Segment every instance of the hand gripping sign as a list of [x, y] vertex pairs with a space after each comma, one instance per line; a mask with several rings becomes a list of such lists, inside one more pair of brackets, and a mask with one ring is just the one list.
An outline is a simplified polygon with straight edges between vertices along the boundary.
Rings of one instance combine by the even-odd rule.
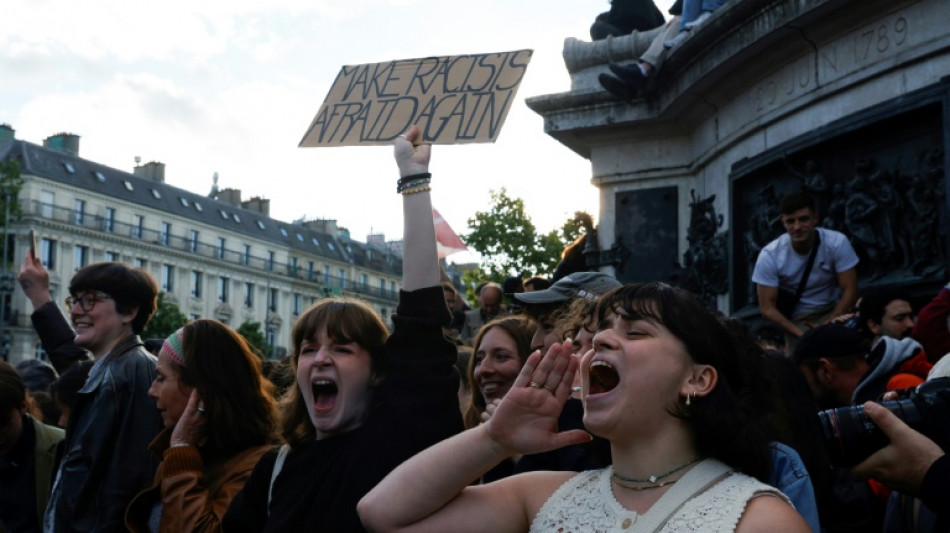
[[532, 55], [532, 49], [507, 52], [421, 58], [342, 67], [324, 101], [299, 145], [305, 147], [369, 145], [386, 145], [413, 124], [417, 125], [422, 133], [422, 141], [429, 144], [445, 144], [494, 142], [508, 113]]

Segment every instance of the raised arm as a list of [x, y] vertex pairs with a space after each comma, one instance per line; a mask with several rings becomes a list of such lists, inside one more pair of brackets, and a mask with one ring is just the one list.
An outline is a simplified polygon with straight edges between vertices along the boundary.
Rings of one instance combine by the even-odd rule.
[[421, 134], [416, 126], [411, 126], [405, 135], [396, 139], [394, 146], [394, 154], [400, 174], [399, 187], [403, 196], [404, 226], [403, 249], [403, 290], [410, 291], [441, 284], [429, 186], [430, 177], [428, 170], [431, 149], [430, 145], [418, 144], [421, 140]]
[[76, 362], [90, 359], [92, 355], [74, 342], [75, 333], [59, 308], [52, 299], [50, 290], [49, 273], [40, 259], [28, 252], [18, 275], [18, 280], [22, 290], [34, 307], [34, 311], [31, 315], [31, 320], [47, 354], [58, 373], [62, 373]]
[[570, 342], [555, 344], [543, 359], [537, 351], [528, 358], [512, 389], [503, 400], [489, 422], [435, 445], [400, 465], [359, 502], [358, 510], [365, 527], [378, 531], [525, 531], [540, 507], [552, 492], [573, 474], [568, 472], [537, 472], [513, 476], [488, 485], [468, 486], [471, 482], [502, 460], [514, 454], [537, 453], [589, 440], [589, 435], [581, 430], [557, 433], [557, 417], [570, 393], [577, 362], [572, 355], [573, 348]]

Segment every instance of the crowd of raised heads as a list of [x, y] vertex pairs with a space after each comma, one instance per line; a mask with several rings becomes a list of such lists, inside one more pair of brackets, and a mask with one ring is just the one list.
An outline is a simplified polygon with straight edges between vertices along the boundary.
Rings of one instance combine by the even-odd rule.
[[899, 286], [857, 288], [857, 258], [844, 236], [818, 226], [820, 216], [809, 196], [794, 192], [781, 202], [783, 235], [762, 248], [753, 271], [761, 320], [731, 318], [710, 310], [691, 293], [663, 282], [623, 283], [607, 273], [587, 270], [579, 259], [584, 237], [568, 248], [552, 278], [521, 276], [478, 285], [470, 308], [439, 267], [428, 191], [439, 182], [429, 172], [430, 151], [414, 126], [394, 141], [398, 193], [405, 215], [403, 282], [391, 327], [364, 301], [343, 297], [322, 298], [293, 323], [287, 361], [263, 361], [237, 331], [215, 320], [195, 319], [161, 340], [139, 338], [155, 309], [157, 286], [148, 273], [121, 263], [98, 263], [79, 269], [69, 283], [65, 310], [51, 298], [49, 273], [37, 258], [27, 254], [19, 274], [20, 286], [35, 309], [30, 318], [50, 360], [0, 365], [0, 531], [617, 531], [947, 531], [950, 471], [944, 450], [950, 440], [948, 372], [950, 289], [945, 288], [924, 306]]

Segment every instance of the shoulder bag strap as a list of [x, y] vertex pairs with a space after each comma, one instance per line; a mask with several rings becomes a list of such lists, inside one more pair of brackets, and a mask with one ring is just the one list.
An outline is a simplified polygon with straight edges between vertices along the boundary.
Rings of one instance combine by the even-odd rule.
[[287, 455], [290, 450], [289, 444], [283, 444], [280, 448], [273, 468], [268, 492], [267, 505], [267, 514], [269, 517], [270, 511], [270, 505], [272, 500], [272, 496], [274, 484], [278, 476], [281, 471]]
[[818, 228], [815, 228], [815, 239], [809, 255], [808, 261], [797, 289], [794, 295], [792, 306], [792, 310], [796, 307], [804, 291], [814, 263], [820, 243], [820, 232]]

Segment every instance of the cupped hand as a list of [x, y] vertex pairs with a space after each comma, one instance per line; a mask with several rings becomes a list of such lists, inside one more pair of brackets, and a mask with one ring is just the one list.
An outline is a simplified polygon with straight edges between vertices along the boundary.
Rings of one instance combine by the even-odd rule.
[[173, 443], [186, 443], [197, 447], [201, 441], [208, 414], [199, 412], [199, 408], [204, 409], [204, 404], [195, 388], [191, 393], [185, 409], [175, 426], [172, 432], [170, 440]]
[[485, 426], [490, 438], [510, 455], [541, 453], [566, 446], [590, 441], [591, 436], [584, 430], [572, 430], [559, 433], [557, 423], [565, 402], [571, 393], [571, 389], [578, 362], [573, 355], [573, 344], [569, 341], [553, 345], [544, 357], [537, 351], [529, 356], [512, 387], [494, 410]]
[[429, 163], [431, 151], [431, 146], [426, 144], [421, 144], [422, 140], [422, 136], [421, 132], [417, 126], [413, 125], [402, 135], [396, 138], [394, 142], [394, 155], [400, 173], [400, 177], [404, 177], [428, 172]]

